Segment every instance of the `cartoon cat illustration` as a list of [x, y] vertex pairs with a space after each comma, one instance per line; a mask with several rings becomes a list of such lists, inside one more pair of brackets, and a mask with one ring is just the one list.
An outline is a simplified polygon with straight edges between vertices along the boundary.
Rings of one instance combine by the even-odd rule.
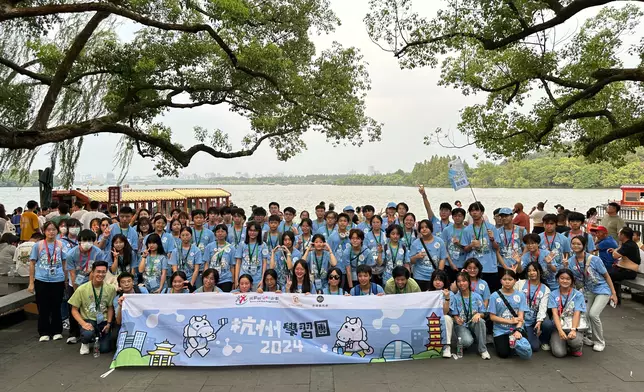
[[363, 356], [373, 354], [374, 350], [367, 342], [367, 331], [362, 325], [362, 321], [359, 317], [354, 318], [346, 317], [346, 320], [336, 334], [337, 339], [333, 348], [333, 352], [350, 356], [356, 354]]

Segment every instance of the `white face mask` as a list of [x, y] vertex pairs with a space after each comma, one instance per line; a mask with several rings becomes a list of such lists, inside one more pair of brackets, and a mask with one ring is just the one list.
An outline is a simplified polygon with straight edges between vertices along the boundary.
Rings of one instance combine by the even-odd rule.
[[79, 234], [80, 230], [80, 228], [78, 227], [73, 227], [69, 229], [69, 234], [75, 236], [77, 236]]
[[63, 226], [64, 227], [60, 227], [59, 230], [59, 231], [61, 235], [65, 235], [67, 232], [67, 228]]
[[82, 242], [80, 245], [82, 250], [85, 251], [89, 251], [87, 250], [91, 249], [93, 244], [90, 242]]

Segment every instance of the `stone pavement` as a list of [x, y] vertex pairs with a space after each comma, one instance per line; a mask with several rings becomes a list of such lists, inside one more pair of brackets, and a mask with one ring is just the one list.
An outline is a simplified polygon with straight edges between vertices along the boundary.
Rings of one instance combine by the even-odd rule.
[[185, 392], [330, 392], [465, 391], [637, 391], [644, 392], [644, 305], [627, 300], [620, 309], [606, 308], [602, 315], [607, 343], [605, 351], [597, 354], [586, 346], [583, 357], [556, 359], [549, 353], [539, 352], [529, 362], [517, 359], [503, 360], [495, 357], [491, 346], [492, 360], [484, 362], [475, 352], [467, 352], [462, 360], [438, 359], [380, 364], [302, 366], [227, 368], [117, 369], [104, 379], [99, 376], [108, 370], [112, 355], [103, 355], [98, 359], [78, 354], [79, 345], [67, 345], [62, 341], [41, 343], [37, 342], [36, 321], [29, 320], [0, 330], [0, 392], [118, 391]]

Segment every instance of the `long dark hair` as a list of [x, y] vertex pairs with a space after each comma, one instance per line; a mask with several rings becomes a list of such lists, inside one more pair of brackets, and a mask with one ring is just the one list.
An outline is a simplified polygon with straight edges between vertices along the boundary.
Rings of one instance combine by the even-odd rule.
[[158, 234], [154, 233], [148, 235], [144, 245], [147, 247], [148, 244], [153, 243], [157, 244], [157, 255], [164, 255], [165, 253], [161, 238]]
[[244, 240], [245, 244], [249, 245], [250, 237], [248, 234], [248, 231], [252, 228], [256, 231], [258, 232], [257, 236], [255, 240], [258, 245], [262, 245], [263, 241], [262, 236], [262, 227], [258, 222], [252, 221], [247, 224], [246, 228], [247, 228], [247, 234]]
[[[123, 264], [118, 266], [121, 267], [127, 267], [132, 265], [132, 260], [133, 250], [128, 240], [124, 235], [119, 233], [115, 235], [112, 239], [112, 250], [114, 250], [114, 245], [117, 240], [120, 240], [124, 242], [123, 255], [122, 253]], [[121, 269], [126, 270], [126, 268]]]
[[297, 278], [295, 274], [295, 270], [298, 265], [302, 265], [305, 271], [302, 281], [302, 293], [311, 292], [311, 285], [309, 268], [307, 262], [301, 259], [300, 258], [293, 266], [291, 279], [291, 283], [290, 292], [294, 294], [297, 290]]

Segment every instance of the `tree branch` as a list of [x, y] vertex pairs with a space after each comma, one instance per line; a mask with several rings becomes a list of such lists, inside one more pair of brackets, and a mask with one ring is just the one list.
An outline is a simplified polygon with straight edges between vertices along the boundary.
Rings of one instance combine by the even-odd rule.
[[15, 72], [19, 74], [24, 75], [48, 85], [51, 83], [51, 78], [47, 76], [28, 70], [27, 67], [29, 65], [24, 65], [22, 66], [8, 59], [0, 57], [0, 64], [4, 65], [11, 69]]
[[574, 0], [569, 4], [556, 12], [554, 17], [542, 23], [534, 25], [500, 39], [494, 40], [476, 34], [460, 32], [447, 34], [441, 36], [423, 40], [411, 41], [400, 49], [395, 52], [395, 57], [401, 57], [411, 48], [415, 46], [420, 46], [447, 40], [458, 37], [475, 39], [481, 43], [486, 50], [493, 50], [505, 47], [511, 44], [519, 41], [533, 34], [546, 30], [563, 23], [585, 9], [603, 5], [616, 0]]
[[[600, 138], [596, 139], [592, 141], [587, 144], [584, 150], [584, 155], [589, 156], [598, 148], [611, 142], [633, 136], [640, 135], [644, 134], [644, 119], [635, 122], [628, 126], [618, 129], [614, 130], [610, 133]], [[640, 140], [640, 145], [644, 144], [642, 140]]]
[[70, 71], [76, 59], [100, 23], [110, 15], [108, 12], [97, 12], [88, 22], [81, 32], [75, 38], [71, 46], [66, 52], [65, 56], [56, 71], [51, 81], [50, 86], [44, 98], [39, 111], [32, 126], [33, 129], [45, 129], [59, 94]]
[[584, 118], [605, 117], [610, 123], [612, 128], [618, 128], [619, 124], [612, 112], [606, 109], [601, 110], [589, 111], [573, 113], [562, 117], [562, 120], [566, 121], [567, 120], [572, 120]]

